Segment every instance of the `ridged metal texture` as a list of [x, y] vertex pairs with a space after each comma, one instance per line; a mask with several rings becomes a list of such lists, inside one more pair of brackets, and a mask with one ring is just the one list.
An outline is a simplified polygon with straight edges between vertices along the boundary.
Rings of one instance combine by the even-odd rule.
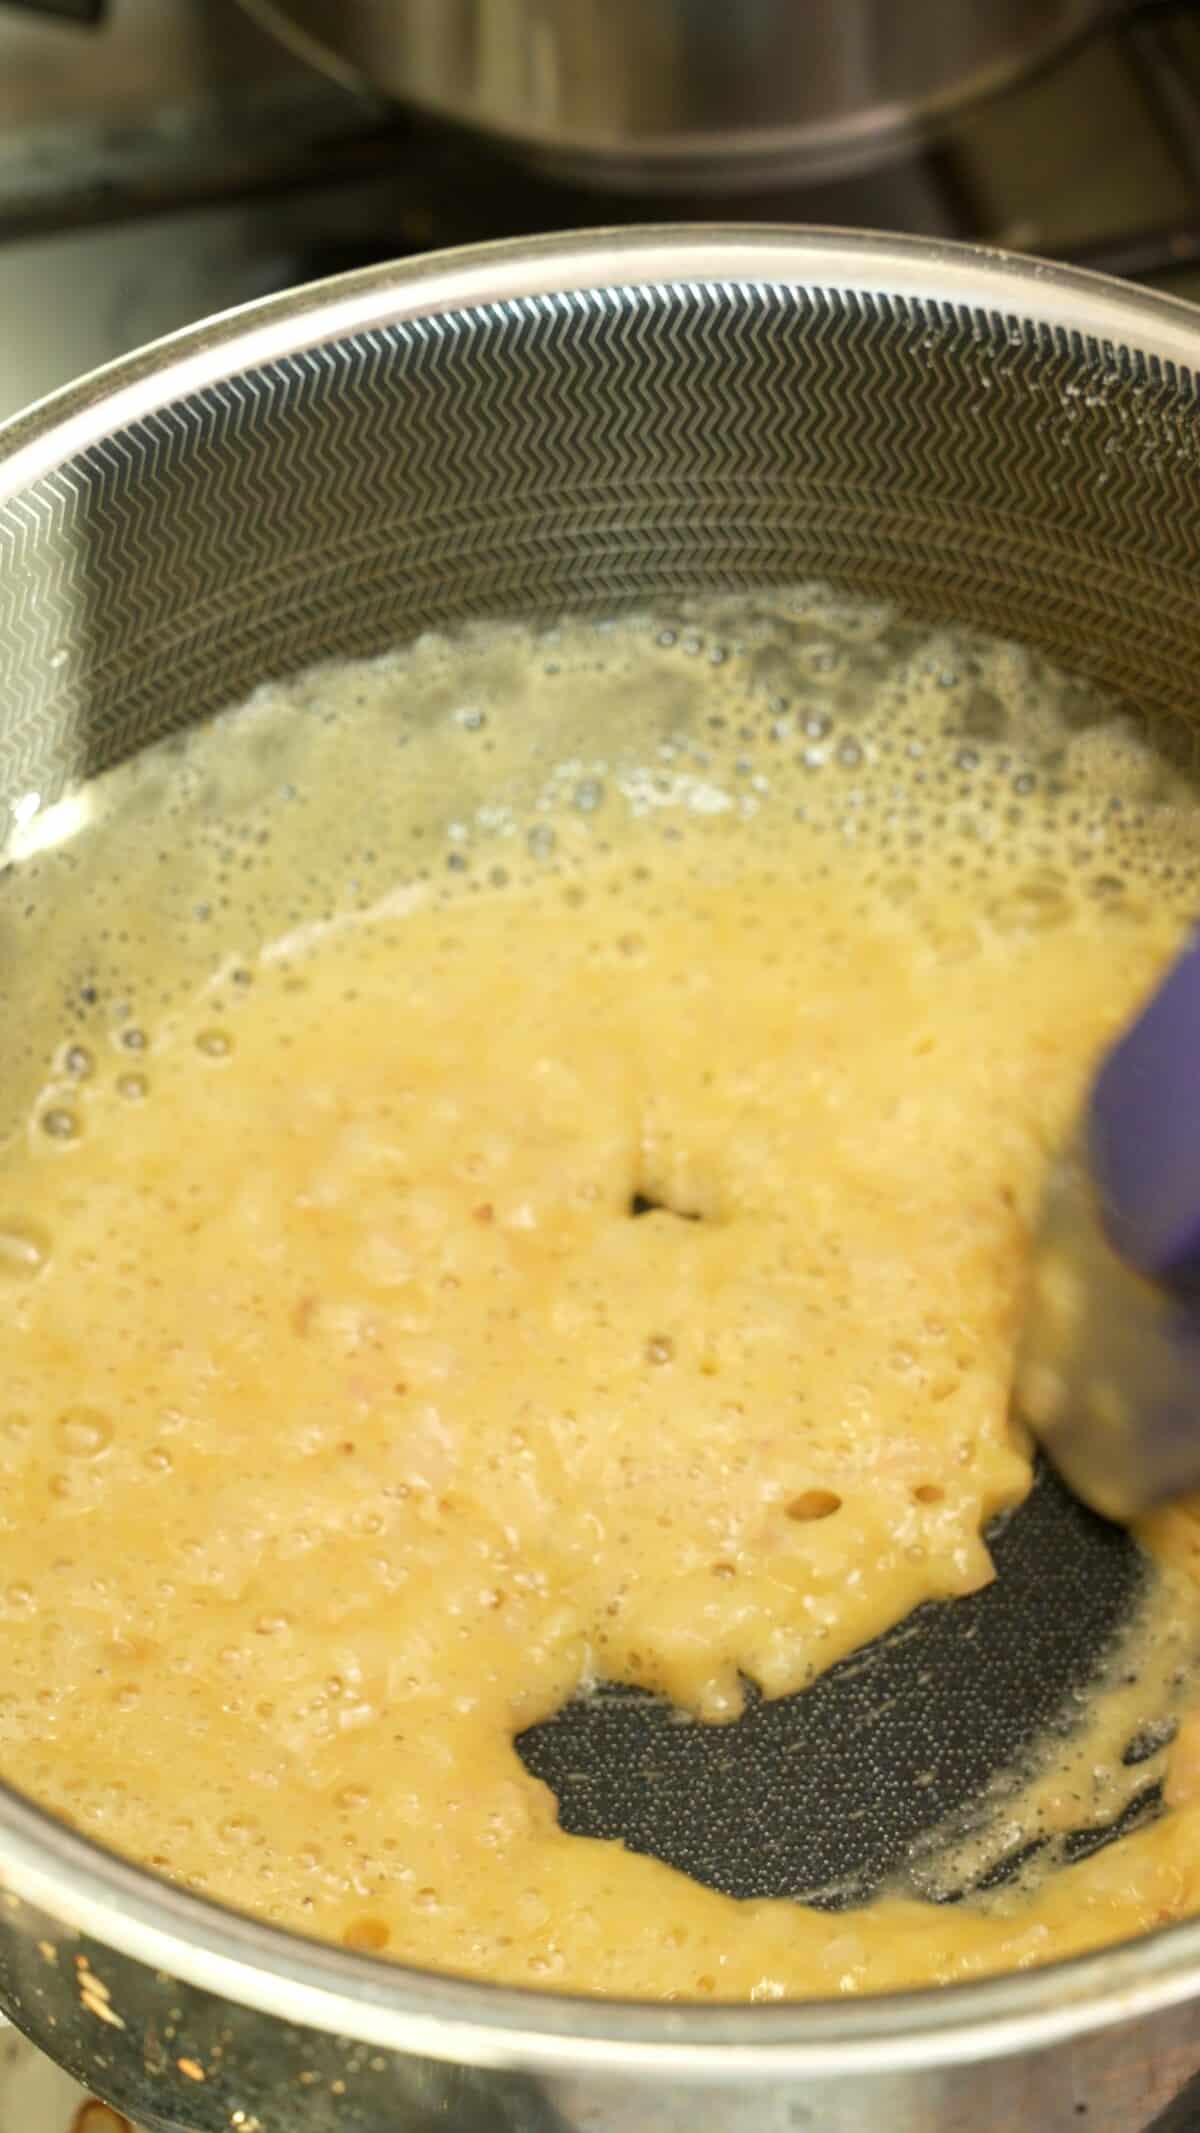
[[367, 653], [429, 623], [486, 612], [618, 604], [654, 592], [818, 574], [1043, 643], [1150, 704], [1179, 709], [1195, 698], [1200, 667], [1200, 434], [1196, 380], [1170, 363], [1053, 327], [958, 304], [850, 290], [700, 283], [535, 296], [361, 333], [213, 384], [106, 437], [0, 509], [0, 661], [9, 702], [0, 740], [0, 799], [97, 771], [275, 673], [333, 653]]

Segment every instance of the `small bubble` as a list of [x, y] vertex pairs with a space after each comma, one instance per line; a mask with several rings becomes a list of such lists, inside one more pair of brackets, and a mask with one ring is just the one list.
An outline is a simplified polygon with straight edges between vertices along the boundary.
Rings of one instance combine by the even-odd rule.
[[573, 804], [579, 812], [593, 812], [600, 808], [605, 798], [605, 790], [603, 782], [597, 778], [587, 778], [578, 783], [573, 796]]
[[285, 1613], [265, 1613], [259, 1616], [255, 1623], [255, 1631], [259, 1636], [269, 1637], [285, 1633], [291, 1626], [290, 1617]]
[[140, 1101], [145, 1099], [149, 1090], [149, 1082], [143, 1074], [127, 1073], [118, 1077], [116, 1084], [118, 1094], [127, 1101]]
[[28, 1280], [34, 1278], [48, 1262], [51, 1248], [49, 1236], [39, 1225], [20, 1219], [0, 1219], [0, 1280]]
[[85, 1406], [77, 1406], [64, 1411], [55, 1425], [55, 1433], [60, 1449], [70, 1457], [89, 1459], [104, 1451], [113, 1440], [114, 1432], [111, 1420], [99, 1410]]
[[479, 731], [487, 725], [486, 713], [479, 707], [474, 705], [467, 705], [456, 709], [452, 715], [455, 723], [468, 732]]
[[648, 1338], [645, 1349], [645, 1360], [652, 1365], [663, 1365], [672, 1361], [675, 1354], [675, 1346], [673, 1340], [667, 1335], [657, 1334]]
[[832, 729], [832, 718], [826, 713], [813, 713], [806, 717], [803, 723], [803, 729], [806, 735], [814, 739], [820, 739], [828, 736]]
[[195, 1041], [197, 1049], [206, 1056], [215, 1057], [225, 1057], [233, 1050], [233, 1041], [229, 1033], [219, 1028], [214, 1027], [203, 1030], [197, 1034]]
[[786, 1515], [790, 1520], [801, 1523], [820, 1521], [833, 1515], [841, 1508], [842, 1500], [835, 1492], [822, 1488], [813, 1488], [803, 1492], [791, 1500], [786, 1506]]
[[534, 826], [529, 832], [527, 838], [527, 847], [532, 857], [538, 860], [548, 859], [555, 850], [557, 840], [554, 830], [547, 825], [540, 824]]
[[838, 744], [836, 751], [836, 760], [842, 767], [851, 768], [859, 767], [864, 759], [863, 749], [859, 743], [852, 739], [845, 739]]
[[63, 1142], [74, 1140], [79, 1136], [80, 1128], [77, 1114], [63, 1106], [53, 1106], [42, 1114], [41, 1121], [42, 1130], [51, 1138]]
[[120, 1032], [119, 1041], [124, 1049], [132, 1051], [142, 1051], [146, 1049], [147, 1039], [145, 1032], [139, 1026], [128, 1026]]
[[659, 631], [656, 638], [656, 642], [659, 647], [667, 649], [674, 647], [678, 641], [677, 634], [673, 629], [665, 628]]
[[93, 1073], [95, 1064], [93, 1055], [85, 1046], [76, 1043], [68, 1046], [63, 1056], [63, 1066], [66, 1073], [76, 1080], [88, 1079]]

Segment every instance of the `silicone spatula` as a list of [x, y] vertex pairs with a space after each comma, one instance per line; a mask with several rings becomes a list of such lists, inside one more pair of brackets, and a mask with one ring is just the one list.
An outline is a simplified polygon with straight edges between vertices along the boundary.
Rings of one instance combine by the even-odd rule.
[[1106, 1516], [1124, 1520], [1168, 1499], [1200, 1488], [1200, 939], [1192, 939], [1141, 1013], [1104, 1059], [1089, 1092], [1074, 1142], [1049, 1179], [1036, 1243], [1032, 1290], [1016, 1371], [1016, 1405], [1075, 1494]]

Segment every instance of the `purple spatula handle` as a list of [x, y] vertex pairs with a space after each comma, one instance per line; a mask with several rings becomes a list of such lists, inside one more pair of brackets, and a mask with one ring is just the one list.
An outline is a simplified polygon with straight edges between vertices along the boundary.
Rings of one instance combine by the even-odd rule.
[[1087, 1148], [1108, 1234], [1120, 1257], [1143, 1274], [1174, 1289], [1200, 1290], [1200, 933], [1193, 938], [1131, 1028], [1108, 1055], [1093, 1085], [1086, 1123]]

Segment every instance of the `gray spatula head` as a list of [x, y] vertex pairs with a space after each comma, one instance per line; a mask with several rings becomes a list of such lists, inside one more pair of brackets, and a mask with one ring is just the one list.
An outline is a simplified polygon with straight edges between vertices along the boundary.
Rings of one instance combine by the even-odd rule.
[[1049, 1180], [1042, 1212], [1029, 1310], [1016, 1373], [1017, 1404], [1069, 1485], [1084, 1501], [1108, 1517], [1126, 1519], [1171, 1497], [1200, 1489], [1200, 937], [1193, 940], [1097, 1074], [1077, 1137]]

